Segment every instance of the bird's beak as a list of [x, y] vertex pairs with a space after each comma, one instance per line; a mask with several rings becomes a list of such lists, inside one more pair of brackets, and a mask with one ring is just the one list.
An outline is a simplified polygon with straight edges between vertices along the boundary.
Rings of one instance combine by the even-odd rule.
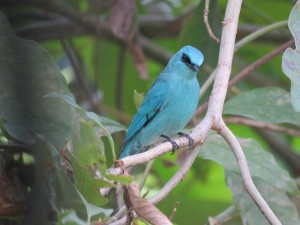
[[197, 72], [199, 71], [199, 66], [198, 66], [194, 64], [187, 64], [190, 68]]

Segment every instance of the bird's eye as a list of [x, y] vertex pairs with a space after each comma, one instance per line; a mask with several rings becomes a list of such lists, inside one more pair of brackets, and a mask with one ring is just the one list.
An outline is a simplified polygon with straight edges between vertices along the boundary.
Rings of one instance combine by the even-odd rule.
[[181, 57], [181, 61], [188, 64], [191, 64], [191, 61], [189, 57], [184, 53], [183, 53]]

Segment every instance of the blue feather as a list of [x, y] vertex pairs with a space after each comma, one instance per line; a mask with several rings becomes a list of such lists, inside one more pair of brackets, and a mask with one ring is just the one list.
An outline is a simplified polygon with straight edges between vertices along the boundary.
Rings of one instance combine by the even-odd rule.
[[133, 155], [147, 150], [152, 145], [160, 141], [161, 141], [160, 135], [166, 135], [170, 137], [181, 131], [191, 118], [197, 107], [200, 88], [196, 76], [200, 66], [203, 62], [204, 58], [200, 51], [190, 46], [185, 46], [171, 58], [168, 64], [158, 77], [145, 97], [137, 113], [134, 117], [129, 127], [119, 158], [120, 159], [126, 156]]

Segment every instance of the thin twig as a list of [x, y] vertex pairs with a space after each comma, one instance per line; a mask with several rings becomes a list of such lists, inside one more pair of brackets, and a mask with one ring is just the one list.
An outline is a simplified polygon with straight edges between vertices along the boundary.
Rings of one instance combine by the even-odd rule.
[[[70, 38], [85, 35], [95, 35], [95, 32], [79, 23], [68, 18], [56, 15], [56, 17], [48, 18], [49, 20], [44, 21], [44, 20], [24, 25], [15, 29], [16, 34], [27, 39], [32, 39], [40, 42], [43, 41], [55, 40], [61, 38]], [[162, 16], [157, 15], [153, 16], [139, 16], [138, 20], [142, 36], [153, 39], [162, 38], [174, 38], [178, 37], [182, 28], [183, 24], [182, 20], [172, 16]], [[270, 43], [283, 43], [290, 39], [291, 36], [277, 30], [274, 30], [260, 37], [257, 41]], [[253, 24], [244, 24], [238, 27], [237, 39], [241, 39], [262, 28], [261, 26]], [[112, 39], [106, 28], [101, 28], [101, 38], [111, 41]], [[105, 21], [105, 17], [98, 17], [97, 22]], [[8, 16], [13, 20], [14, 16]], [[21, 15], [20, 18], [25, 19]]]
[[170, 221], [174, 221], [173, 220], [175, 216], [177, 211], [177, 207], [179, 206], [179, 202], [176, 202], [173, 209], [172, 213], [169, 218]]
[[139, 190], [142, 190], [143, 187], [150, 172], [152, 168], [154, 161], [155, 160], [151, 160], [147, 165], [142, 178], [139, 184]]
[[[266, 55], [262, 57], [253, 63], [249, 65], [245, 68], [237, 75], [232, 79], [230, 80], [229, 84], [229, 88], [231, 87], [249, 75], [255, 70], [262, 65], [266, 63], [281, 53], [287, 48], [293, 45], [294, 44], [294, 40], [290, 40]], [[208, 107], [208, 103], [206, 101], [205, 103], [198, 107], [195, 113], [195, 116], [202, 114], [207, 108]], [[205, 87], [208, 88], [216, 73], [215, 69], [210, 76], [204, 84]], [[203, 95], [204, 91], [201, 91], [200, 95]]]
[[219, 225], [224, 223], [238, 216], [238, 211], [234, 205], [226, 209], [218, 215], [214, 217], [209, 217], [208, 222], [209, 225]]
[[292, 129], [271, 124], [268, 124], [258, 121], [242, 117], [230, 117], [228, 118], [224, 118], [224, 120], [226, 123], [230, 123], [239, 124], [245, 125], [253, 127], [267, 129], [273, 131], [284, 133], [288, 135], [300, 137], [300, 131]]
[[140, 36], [139, 41], [142, 46], [145, 53], [146, 54], [151, 58], [156, 60], [162, 64], [162, 65], [166, 65], [172, 56], [172, 54], [168, 51], [162, 48], [146, 37]]
[[[222, 38], [221, 43], [220, 57], [217, 75], [213, 91], [216, 94], [211, 95], [209, 109], [205, 117], [200, 124], [195, 127], [190, 134], [195, 144], [195, 146], [192, 151], [189, 151], [185, 159], [185, 162], [168, 182], [154, 197], [150, 199], [151, 202], [156, 203], [160, 201], [167, 196], [170, 191], [183, 179], [197, 156], [199, 151], [199, 147], [204, 141], [210, 129], [214, 123], [214, 119], [221, 116], [222, 108], [226, 94], [228, 80], [230, 75], [230, 71], [227, 65], [231, 65], [233, 53], [233, 49], [239, 13], [240, 11], [241, 1], [236, 1], [230, 0], [227, 7], [226, 18], [232, 18], [233, 22], [225, 25], [223, 29], [222, 37], [226, 35], [226, 38]], [[143, 153], [123, 158], [122, 160], [125, 167], [139, 163], [143, 163], [149, 161], [154, 158], [169, 151], [172, 147], [171, 143], [166, 142]], [[180, 147], [188, 146], [188, 141], [184, 138], [177, 138], [176, 142]], [[224, 55], [228, 56], [230, 57], [225, 57]]]
[[206, 26], [209, 36], [218, 43], [220, 42], [220, 39], [215, 36], [209, 24], [208, 17], [209, 12], [209, 8], [210, 0], [205, 0], [205, 8], [203, 12], [205, 26]]
[[257, 189], [252, 180], [246, 158], [239, 143], [237, 139], [234, 135], [226, 125], [223, 120], [220, 120], [218, 127], [216, 129], [218, 132], [225, 140], [231, 148], [236, 158], [237, 162], [239, 166], [242, 179], [244, 188], [248, 193], [260, 210], [265, 216], [268, 221], [273, 225], [281, 225], [281, 223], [276, 216], [269, 206], [260, 194]]
[[71, 43], [63, 39], [61, 39], [61, 43], [64, 50], [68, 58], [73, 69], [77, 80], [89, 102], [92, 106], [94, 110], [98, 111], [96, 112], [101, 112], [102, 110], [100, 105], [96, 103], [94, 99], [93, 94], [88, 86], [87, 82], [85, 78], [82, 74], [83, 72], [82, 68], [81, 68], [77, 58], [75, 58], [75, 52], [71, 45]]
[[286, 50], [286, 49], [294, 44], [294, 39], [293, 39], [289, 41], [280, 46], [274, 50], [265, 55], [253, 63], [249, 65], [245, 68], [237, 75], [232, 79], [230, 80], [229, 84], [229, 88], [231, 87], [249, 75], [255, 70], [262, 65], [266, 63]]
[[[156, 203], [166, 197], [171, 190], [182, 180], [190, 168], [195, 158], [198, 154], [199, 150], [198, 146], [202, 144], [209, 131], [212, 127], [222, 133], [228, 144], [232, 147], [238, 162], [239, 167], [241, 171], [243, 184], [245, 188], [270, 222], [271, 220], [274, 225], [281, 224], [277, 218], [261, 196], [253, 184], [249, 171], [246, 160], [238, 142], [229, 129], [227, 128], [222, 119], [222, 111], [226, 95], [230, 75], [234, 49], [235, 37], [242, 0], [229, 0], [227, 6], [223, 25], [222, 36], [220, 46], [220, 51], [218, 64], [214, 86], [209, 101], [207, 113], [205, 117], [198, 126], [193, 129], [190, 135], [194, 140], [196, 146], [187, 155], [184, 164], [168, 182], [150, 201]], [[123, 158], [122, 160], [125, 166], [134, 165], [138, 163], [149, 161], [157, 156], [171, 150], [172, 145], [168, 143], [164, 143], [143, 153]], [[176, 142], [182, 141], [179, 146], [187, 146], [189, 141], [179, 138]], [[120, 224], [117, 221], [115, 224]], [[228, 133], [230, 136], [228, 139]]]
[[[278, 29], [287, 25], [287, 21], [281, 21], [259, 29], [245, 37], [235, 44], [235, 48], [234, 51], [235, 53], [243, 46], [255, 40], [272, 31], [276, 29]], [[201, 88], [199, 98], [201, 98], [208, 89], [214, 80], [216, 74], [216, 70], [215, 69], [204, 83]], [[200, 107], [196, 110], [195, 115], [200, 115], [203, 111], [207, 109], [207, 103], [203, 104], [205, 105], [198, 106]], [[281, 47], [280, 45], [279, 49]]]
[[239, 50], [242, 46], [244, 46], [249, 43], [255, 40], [263, 35], [272, 31], [283, 27], [287, 27], [288, 23], [288, 21], [279, 21], [281, 22], [277, 22], [264, 27], [250, 34], [242, 39], [236, 43], [235, 48], [235, 52]]
[[116, 186], [116, 200], [118, 208], [119, 209], [121, 209], [123, 206], [123, 191], [124, 193], [123, 189], [123, 185], [118, 183]]

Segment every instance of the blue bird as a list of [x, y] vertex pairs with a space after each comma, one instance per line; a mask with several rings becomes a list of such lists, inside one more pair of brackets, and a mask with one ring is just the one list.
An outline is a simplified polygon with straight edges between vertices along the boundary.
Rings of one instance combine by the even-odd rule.
[[190, 46], [185, 46], [178, 51], [170, 60], [165, 68], [158, 77], [145, 97], [141, 105], [133, 119], [130, 125], [120, 154], [119, 159], [146, 151], [151, 146], [163, 140], [164, 138], [171, 142], [173, 146], [173, 151], [179, 146], [170, 138], [176, 134], [180, 134], [188, 138], [191, 145], [192, 140], [187, 134], [180, 133], [185, 126], [189, 121], [193, 115], [197, 107], [200, 88], [197, 78], [197, 73], [204, 59], [203, 54], [195, 48]]

